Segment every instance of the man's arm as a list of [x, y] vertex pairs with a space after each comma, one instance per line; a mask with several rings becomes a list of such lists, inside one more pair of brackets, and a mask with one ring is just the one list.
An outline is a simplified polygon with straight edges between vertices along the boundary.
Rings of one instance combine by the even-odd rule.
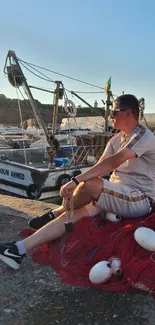
[[114, 154], [114, 151], [112, 143], [114, 136], [113, 138], [109, 140], [103, 153], [96, 164], [98, 164], [102, 161], [104, 161], [102, 160]]
[[87, 171], [77, 176], [76, 175], [76, 179], [80, 182], [86, 181], [97, 177], [101, 177], [101, 176], [110, 172], [118, 168], [121, 164], [130, 159], [136, 158], [136, 154], [134, 152], [127, 148], [123, 148], [122, 150], [108, 157], [106, 157], [104, 158], [95, 165], [92, 167]]
[[[75, 177], [79, 183], [84, 182], [91, 179], [103, 176], [103, 175], [108, 173], [114, 170], [120, 166], [121, 164], [130, 159], [132, 159], [136, 157], [136, 153], [135, 153], [129, 149], [125, 148], [122, 149], [122, 150], [110, 156], [105, 158], [100, 162], [99, 162], [95, 165], [85, 172]], [[70, 195], [70, 191], [73, 191], [76, 185], [74, 181], [72, 179], [70, 182], [62, 186], [60, 190], [60, 196], [64, 197], [68, 197]]]

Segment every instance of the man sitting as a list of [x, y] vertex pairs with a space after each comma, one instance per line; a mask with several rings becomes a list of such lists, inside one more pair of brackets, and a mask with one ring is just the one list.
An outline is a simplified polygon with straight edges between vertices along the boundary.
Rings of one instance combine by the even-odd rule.
[[[137, 98], [132, 95], [122, 95], [115, 100], [111, 115], [112, 122], [115, 129], [122, 130], [112, 137], [99, 161], [95, 165], [85, 172], [77, 176], [69, 182], [61, 187], [60, 194], [68, 205], [71, 195], [73, 194], [74, 213], [72, 222], [75, 223], [85, 216], [92, 217], [104, 210], [128, 218], [142, 217], [151, 211], [152, 205], [155, 199], [155, 139], [153, 133], [148, 129], [139, 124], [139, 104]], [[30, 226], [36, 229], [41, 228], [29, 237], [21, 241], [0, 246], [0, 259], [14, 269], [19, 269], [21, 261], [27, 252], [44, 243], [47, 243], [60, 237], [65, 233], [65, 222], [69, 220], [63, 205], [57, 209], [53, 210], [50, 214], [34, 219], [35, 226], [32, 219]], [[109, 173], [113, 171], [109, 181], [101, 178], [105, 174]]]

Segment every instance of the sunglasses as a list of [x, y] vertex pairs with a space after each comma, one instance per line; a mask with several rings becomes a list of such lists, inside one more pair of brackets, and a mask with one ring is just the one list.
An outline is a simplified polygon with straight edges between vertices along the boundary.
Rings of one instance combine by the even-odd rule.
[[115, 117], [116, 116], [118, 112], [122, 111], [126, 111], [127, 109], [120, 108], [116, 108], [110, 112], [110, 117], [111, 119]]

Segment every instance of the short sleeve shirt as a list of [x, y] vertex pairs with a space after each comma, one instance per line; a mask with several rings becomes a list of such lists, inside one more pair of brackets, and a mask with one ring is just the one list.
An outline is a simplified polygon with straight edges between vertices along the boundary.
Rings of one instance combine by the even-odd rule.
[[139, 124], [133, 132], [126, 137], [123, 131], [115, 135], [108, 143], [103, 154], [103, 158], [104, 157], [114, 154], [121, 150], [123, 147], [133, 151], [136, 155], [136, 157], [132, 159], [127, 160], [116, 169], [111, 176], [110, 181], [124, 184], [140, 190], [147, 196], [155, 200], [155, 137], [153, 133], [147, 128]]

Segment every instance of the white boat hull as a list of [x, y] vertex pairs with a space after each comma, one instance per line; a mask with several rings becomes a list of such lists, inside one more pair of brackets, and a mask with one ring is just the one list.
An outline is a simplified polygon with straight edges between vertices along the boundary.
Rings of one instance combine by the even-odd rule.
[[12, 195], [33, 199], [38, 198], [43, 185], [48, 177], [49, 171], [46, 167], [46, 169], [40, 168], [35, 168], [14, 162], [10, 161], [1, 161], [0, 164], [0, 192], [4, 192]]
[[59, 191], [61, 186], [70, 180], [71, 177], [76, 173], [85, 171], [89, 167], [85, 168], [84, 167], [79, 170], [76, 166], [71, 168], [55, 168], [51, 170], [42, 168], [35, 168], [21, 164], [16, 163], [11, 161], [0, 161], [0, 192], [15, 196], [26, 198], [33, 199], [43, 200], [58, 197], [59, 195]]
[[[93, 135], [86, 138], [86, 145], [82, 143], [81, 147], [81, 139], [79, 144], [75, 146], [66, 146], [60, 147], [58, 156], [51, 162], [56, 166], [53, 168], [48, 168], [49, 164], [49, 158], [50, 154], [49, 147], [36, 147], [25, 149], [0, 150], [0, 192], [7, 193], [10, 195], [18, 196], [31, 199], [44, 200], [57, 197], [59, 196], [60, 187], [69, 181], [71, 177], [76, 175], [73, 173], [79, 173], [84, 171], [91, 167], [95, 162], [96, 157], [99, 158], [105, 147], [107, 137], [101, 135], [104, 140], [103, 144], [95, 142], [94, 146], [90, 146], [90, 142], [92, 144]], [[91, 158], [95, 159], [93, 162]]]

